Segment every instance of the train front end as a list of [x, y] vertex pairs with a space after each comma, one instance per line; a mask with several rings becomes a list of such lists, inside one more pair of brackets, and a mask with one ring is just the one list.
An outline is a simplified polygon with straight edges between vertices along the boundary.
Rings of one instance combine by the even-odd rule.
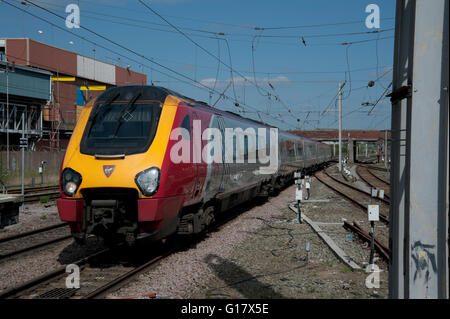
[[176, 212], [180, 202], [164, 195], [164, 176], [161, 172], [171, 130], [177, 107], [179, 101], [165, 90], [148, 86], [127, 86], [109, 89], [93, 103], [85, 107], [71, 138], [62, 166], [60, 180], [61, 198], [56, 201], [61, 220], [69, 223], [74, 239], [83, 243], [87, 236], [92, 234], [113, 242], [125, 240], [133, 244], [137, 239], [148, 238], [156, 239], [165, 237], [165, 232], [171, 232], [176, 226], [176, 216], [167, 212]]

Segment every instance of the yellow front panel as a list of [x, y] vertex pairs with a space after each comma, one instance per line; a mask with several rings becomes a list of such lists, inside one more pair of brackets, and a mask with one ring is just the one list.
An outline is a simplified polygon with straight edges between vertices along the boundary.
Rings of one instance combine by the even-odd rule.
[[[153, 141], [147, 152], [140, 154], [126, 156], [125, 159], [99, 160], [90, 155], [85, 155], [80, 153], [80, 142], [90, 114], [93, 107], [93, 103], [88, 104], [83, 111], [70, 141], [63, 164], [63, 168], [69, 167], [82, 174], [82, 183], [74, 198], [81, 198], [80, 190], [84, 188], [109, 187], [134, 188], [138, 189], [134, 180], [136, 174], [148, 168], [155, 166], [161, 168], [164, 158], [178, 105], [179, 99], [169, 95], [166, 99], [162, 109], [157, 131]], [[103, 170], [103, 165], [115, 165], [116, 167], [110, 177], [106, 177]]]

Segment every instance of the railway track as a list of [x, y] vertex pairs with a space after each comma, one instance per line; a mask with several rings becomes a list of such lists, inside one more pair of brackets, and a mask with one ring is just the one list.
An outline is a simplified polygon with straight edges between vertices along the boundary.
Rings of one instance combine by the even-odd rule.
[[40, 197], [48, 197], [48, 199], [55, 199], [60, 197], [60, 192], [58, 191], [46, 191], [48, 192], [44, 192], [25, 194], [24, 197], [24, 202], [33, 202], [38, 201], [42, 198]]
[[[73, 263], [79, 266], [80, 272], [80, 288], [66, 288], [65, 282], [67, 277], [66, 266], [61, 267], [18, 286], [9, 289], [0, 293], [0, 299], [10, 298], [29, 299], [62, 299], [66, 298], [83, 299], [93, 299], [102, 298], [110, 292], [119, 288], [142, 272], [152, 268], [165, 258], [176, 252], [188, 249], [204, 238], [203, 233], [167, 241], [168, 243], [150, 247], [145, 245], [142, 251], [134, 251], [124, 244], [117, 247], [106, 249]], [[207, 232], [217, 231], [238, 215], [247, 210], [252, 203], [246, 203], [237, 209], [219, 217], [215, 224]]]
[[81, 299], [96, 299], [104, 297], [109, 292], [122, 286], [142, 272], [148, 270], [162, 260], [180, 249], [188, 247], [192, 241], [186, 241], [181, 247], [171, 244], [169, 246], [161, 244], [142, 251], [138, 250], [134, 251], [125, 245], [121, 245], [114, 248], [108, 248], [73, 263], [79, 267], [80, 273], [80, 288], [66, 288], [66, 281], [67, 275], [66, 270], [66, 266], [62, 266], [55, 270], [33, 279], [25, 283], [0, 293], [0, 299], [10, 298], [15, 299], [64, 299], [68, 298]]
[[[24, 189], [25, 194], [35, 193], [49, 191], [59, 191], [59, 186], [57, 185], [53, 185], [51, 186], [42, 186], [32, 187], [28, 187]], [[10, 194], [21, 194], [21, 189], [19, 188], [13, 188], [7, 191]]]
[[[333, 176], [325, 171], [315, 173], [316, 178], [325, 185], [333, 190], [348, 200], [367, 214], [367, 205], [371, 202], [371, 198], [370, 194]], [[374, 246], [378, 255], [385, 260], [389, 262], [390, 254], [390, 249], [379, 239], [382, 238], [385, 242], [388, 228], [383, 227], [379, 227], [380, 233], [375, 232]], [[370, 243], [370, 235], [368, 231], [363, 229], [363, 227], [355, 222], [352, 224], [344, 221], [344, 228], [353, 232], [363, 241]], [[389, 212], [389, 201], [377, 199], [373, 203], [380, 205], [380, 219], [384, 224], [389, 225], [389, 220], [387, 216], [381, 212]], [[364, 229], [368, 229], [369, 225], [364, 225]]]
[[370, 169], [364, 166], [360, 166], [358, 165], [356, 169], [356, 171], [360, 178], [366, 183], [370, 186], [375, 188], [384, 190], [384, 196], [388, 199], [390, 199], [390, 185], [380, 178], [373, 173], [372, 173]]
[[[350, 201], [366, 213], [367, 211], [367, 205], [371, 202], [371, 198], [370, 194], [344, 182], [332, 176], [326, 172], [322, 171], [315, 174], [315, 177], [321, 182]], [[380, 220], [384, 222], [385, 224], [389, 224], [389, 220], [387, 216], [381, 213], [381, 211], [389, 211], [389, 201], [384, 200], [380, 199], [376, 199], [374, 204], [380, 204]]]
[[[370, 244], [371, 240], [371, 235], [366, 232], [355, 222], [352, 223], [354, 224], [347, 223], [349, 222], [344, 221], [344, 228], [345, 228], [351, 231], [357, 235], [360, 239]], [[390, 259], [390, 255], [391, 253], [388, 247], [387, 247], [383, 244], [376, 238], [374, 238], [374, 246], [377, 252], [381, 257], [387, 261], [391, 260]]]
[[[45, 286], [58, 279], [62, 278], [66, 273], [66, 266], [61, 266], [61, 267], [37, 277], [30, 280], [22, 284], [15, 286], [0, 293], [0, 299], [15, 298], [25, 297], [25, 298], [29, 299], [33, 298], [29, 295], [40, 286]], [[107, 253], [112, 251], [108, 248], [95, 253], [89, 256], [79, 260], [73, 263], [81, 268], [96, 258], [102, 256]], [[65, 294], [70, 297], [72, 292], [65, 291]], [[53, 294], [55, 296], [59, 294]], [[57, 299], [55, 298], [49, 298], [52, 299]]]
[[[390, 186], [390, 182], [389, 178], [380, 177], [380, 171], [382, 175], [383, 173], [383, 171], [375, 170], [368, 168], [369, 172], [382, 182]], [[386, 173], [385, 171], [384, 173]]]
[[[42, 228], [6, 237], [0, 239], [0, 262], [8, 258], [27, 252], [37, 249], [62, 241], [72, 238], [70, 234], [55, 234], [55, 230], [60, 228], [67, 227], [68, 223], [61, 223]], [[34, 244], [29, 245], [30, 240]], [[38, 239], [35, 235], [39, 235]]]
[[359, 165], [369, 168], [369, 169], [381, 171], [385, 172], [389, 172], [389, 169], [382, 167], [372, 165], [368, 164], [359, 164]]
[[[43, 197], [47, 197], [51, 199], [59, 198], [60, 194], [59, 190], [59, 186], [54, 186], [31, 187], [24, 188], [24, 202], [33, 202], [38, 201]], [[21, 189], [13, 188], [15, 189], [8, 190], [9, 195], [10, 194], [21, 194]]]

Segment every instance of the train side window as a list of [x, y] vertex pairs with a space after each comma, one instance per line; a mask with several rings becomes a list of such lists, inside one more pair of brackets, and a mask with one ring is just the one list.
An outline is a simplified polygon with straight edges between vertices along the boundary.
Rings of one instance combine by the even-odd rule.
[[244, 161], [247, 162], [248, 162], [248, 137], [246, 134], [244, 137]]
[[295, 158], [295, 149], [294, 151], [295, 144], [291, 142], [287, 142], [288, 153], [291, 158]]
[[298, 144], [297, 145], [297, 156], [301, 158], [303, 155], [302, 144], [300, 143]]
[[190, 119], [189, 115], [186, 115], [182, 122], [181, 127], [187, 130], [188, 133], [186, 137], [183, 133], [183, 138], [189, 140], [190, 140], [191, 129], [190, 128]]

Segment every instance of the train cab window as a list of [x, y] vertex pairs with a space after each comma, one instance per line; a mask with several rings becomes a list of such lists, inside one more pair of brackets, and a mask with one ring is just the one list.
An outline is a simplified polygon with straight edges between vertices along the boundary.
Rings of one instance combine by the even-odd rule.
[[129, 102], [119, 101], [106, 105], [100, 103], [95, 105], [85, 129], [82, 140], [80, 144], [80, 153], [90, 155], [114, 155], [121, 154], [128, 155], [146, 152], [153, 140], [157, 129], [161, 112], [161, 104], [157, 102], [139, 101]]
[[190, 126], [190, 119], [189, 115], [186, 115], [182, 122], [181, 127], [182, 128], [186, 129], [188, 133], [187, 135], [185, 134], [183, 134], [183, 138], [187, 140], [190, 140], [191, 129]]

